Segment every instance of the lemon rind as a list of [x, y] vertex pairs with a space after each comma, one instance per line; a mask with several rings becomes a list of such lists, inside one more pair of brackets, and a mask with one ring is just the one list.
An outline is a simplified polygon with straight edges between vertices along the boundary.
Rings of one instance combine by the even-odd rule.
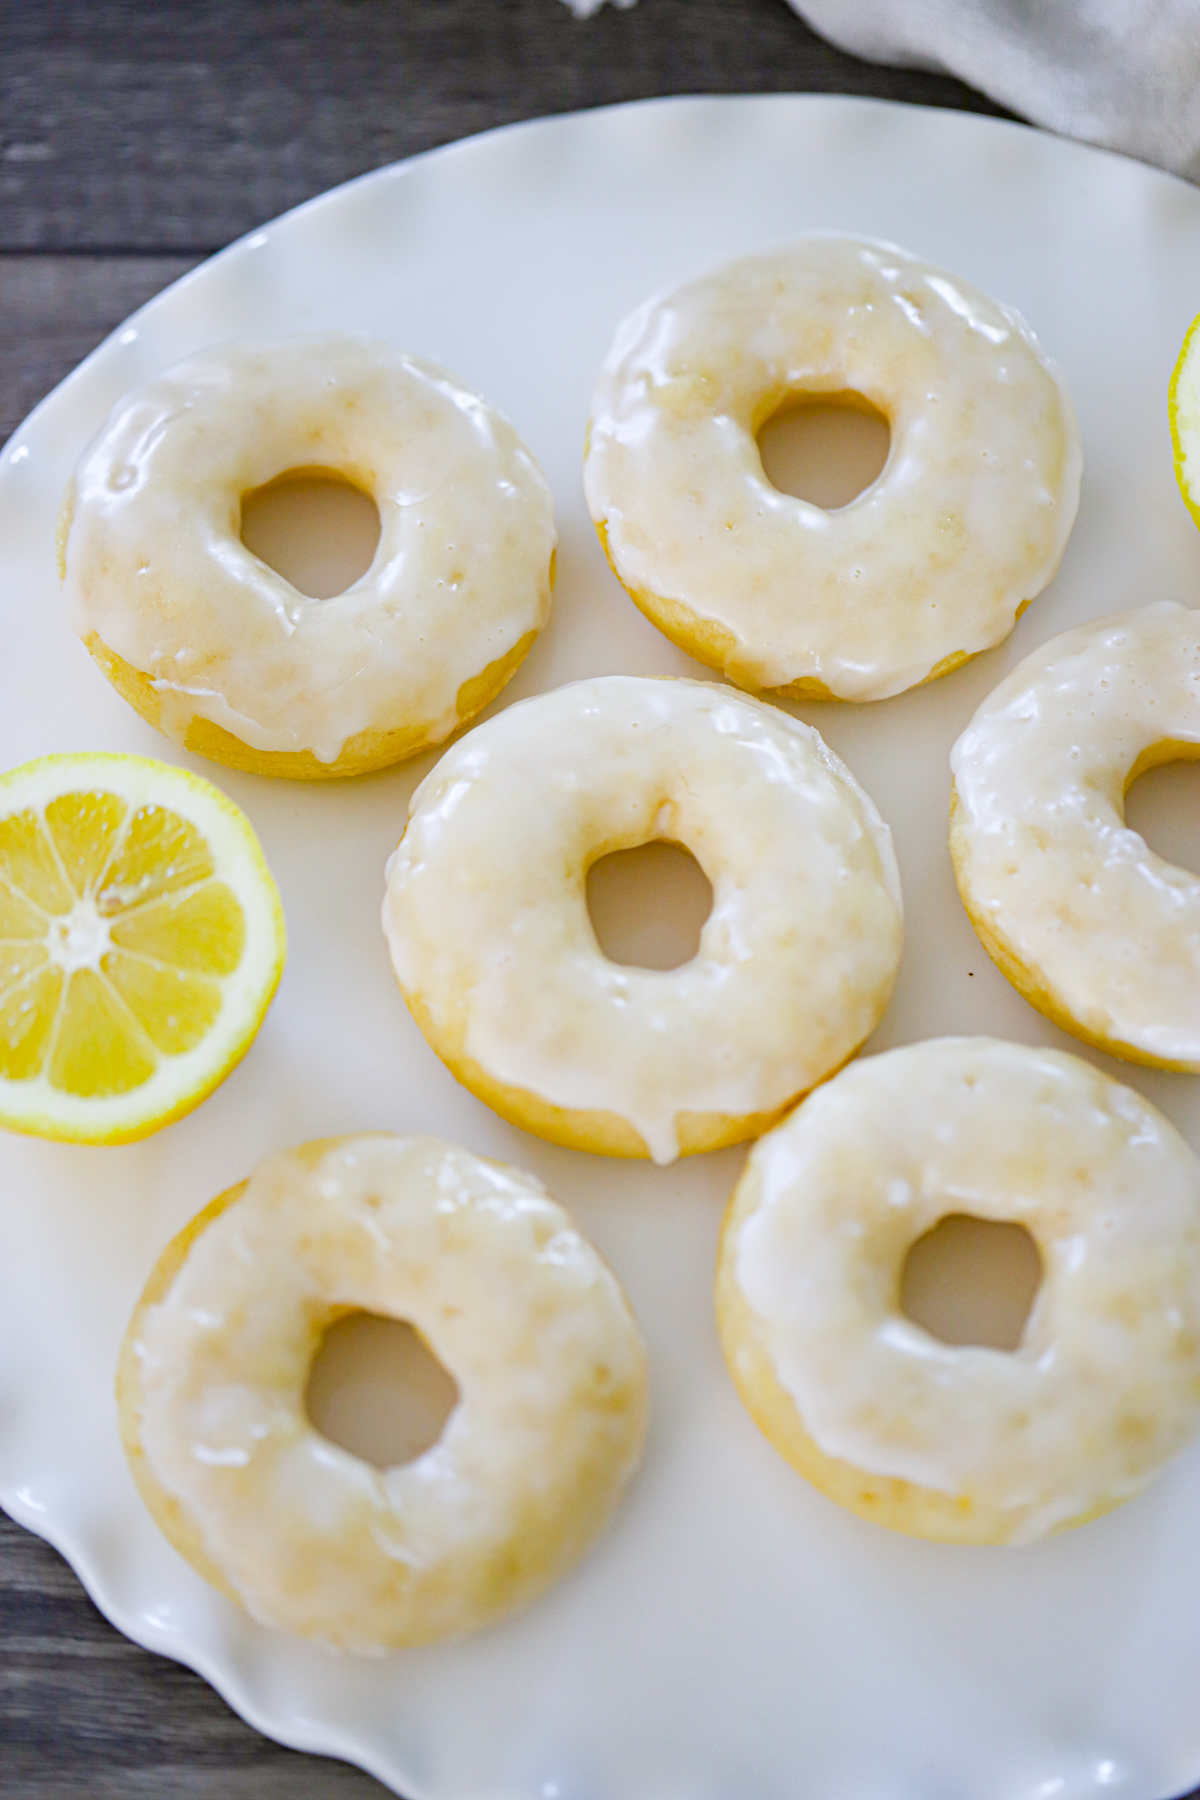
[[[1170, 381], [1168, 392], [1168, 411], [1172, 443], [1175, 474], [1183, 500], [1195, 522], [1200, 528], [1200, 331], [1200, 313], [1187, 329]], [[1187, 475], [1189, 462], [1196, 473], [1194, 487], [1190, 487]]]

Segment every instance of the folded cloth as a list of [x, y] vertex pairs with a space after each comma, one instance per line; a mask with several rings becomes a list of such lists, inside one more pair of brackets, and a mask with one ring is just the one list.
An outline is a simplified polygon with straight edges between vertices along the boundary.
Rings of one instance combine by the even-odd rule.
[[807, 22], [838, 46], [864, 58], [949, 72], [1036, 122], [1064, 134], [1123, 151], [1200, 182], [1200, 0], [788, 0]]
[[[1116, 149], [1200, 182], [1200, 0], [787, 0], [794, 10], [836, 46], [866, 59], [951, 73], [1031, 120], [1066, 135]], [[566, 0], [579, 17], [596, 12], [605, 0]]]

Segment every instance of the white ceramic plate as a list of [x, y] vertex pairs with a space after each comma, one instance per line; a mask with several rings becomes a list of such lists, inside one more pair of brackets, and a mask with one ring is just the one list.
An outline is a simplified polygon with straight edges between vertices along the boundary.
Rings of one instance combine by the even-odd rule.
[[[356, 783], [307, 788], [203, 768], [248, 810], [280, 882], [290, 924], [291, 958], [275, 1008], [244, 1064], [199, 1112], [139, 1146], [101, 1151], [8, 1138], [0, 1145], [0, 1501], [66, 1554], [105, 1613], [131, 1638], [198, 1668], [247, 1719], [282, 1742], [349, 1758], [419, 1800], [863, 1800], [969, 1794], [973, 1800], [1156, 1800], [1200, 1782], [1200, 1453], [1114, 1515], [1034, 1549], [968, 1551], [904, 1540], [842, 1513], [807, 1487], [763, 1441], [736, 1401], [718, 1352], [709, 1295], [719, 1215], [743, 1159], [733, 1151], [660, 1170], [557, 1150], [506, 1125], [457, 1087], [416, 1033], [395, 988], [378, 924], [382, 870], [428, 760]], [[1171, 363], [1200, 298], [1200, 191], [1141, 166], [997, 121], [836, 97], [663, 101], [510, 129], [365, 178], [249, 237], [153, 302], [50, 397], [6, 450], [0, 472], [0, 767], [50, 751], [102, 747], [184, 759], [123, 706], [66, 627], [52, 566], [55, 509], [74, 458], [121, 392], [201, 346], [233, 336], [336, 326], [368, 331], [453, 367], [508, 413], [543, 462], [555, 491], [562, 535], [555, 617], [501, 703], [587, 674], [697, 672], [637, 614], [606, 569], [583, 505], [578, 467], [590, 385], [618, 319], [651, 291], [806, 230], [836, 228], [896, 240], [1018, 306], [1064, 367], [1081, 415], [1086, 457], [1082, 510], [1059, 577], [1003, 647], [932, 687], [870, 708], [804, 708], [872, 794], [895, 831], [911, 923], [899, 989], [873, 1047], [964, 1031], [1079, 1048], [1040, 1020], [991, 967], [957, 903], [945, 842], [949, 746], [984, 694], [1030, 647], [1088, 616], [1200, 593], [1200, 539], [1175, 492], [1164, 406]], [[430, 1130], [533, 1169], [580, 1217], [625, 1282], [652, 1348], [654, 1419], [646, 1464], [613, 1527], [581, 1568], [526, 1614], [465, 1644], [364, 1663], [262, 1631], [203, 1583], [161, 1538], [136, 1498], [118, 1446], [110, 1382], [122, 1326], [154, 1256], [185, 1218], [272, 1149], [315, 1136], [373, 1128]], [[1200, 1083], [1096, 1060], [1149, 1094], [1200, 1145]], [[1161, 832], [1187, 812], [1184, 789], [1164, 802]]]

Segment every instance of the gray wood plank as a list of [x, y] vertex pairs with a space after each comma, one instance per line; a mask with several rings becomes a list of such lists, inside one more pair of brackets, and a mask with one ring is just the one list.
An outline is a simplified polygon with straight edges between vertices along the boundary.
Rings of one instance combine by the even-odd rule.
[[874, 66], [842, 53], [818, 38], [779, 0], [649, 0], [578, 22], [559, 0], [174, 0], [0, 1], [0, 248], [184, 251], [213, 249], [300, 201], [369, 168], [504, 121], [662, 93], [803, 90], [847, 91], [992, 111], [1001, 110], [948, 77]]
[[297, 1754], [268, 1741], [244, 1724], [200, 1677], [169, 1660], [143, 1652], [106, 1623], [58, 1553], [0, 1514], [0, 1800], [119, 1800], [144, 1795], [155, 1800], [301, 1800], [322, 1795], [334, 1800], [382, 1800], [388, 1791], [361, 1771], [326, 1759]]
[[30, 410], [130, 313], [193, 266], [197, 258], [176, 256], [0, 255], [0, 444], [6, 439]]

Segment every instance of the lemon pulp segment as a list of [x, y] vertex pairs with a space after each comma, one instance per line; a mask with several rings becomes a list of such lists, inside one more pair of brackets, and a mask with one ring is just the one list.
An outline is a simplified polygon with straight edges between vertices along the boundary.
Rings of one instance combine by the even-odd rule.
[[74, 1141], [121, 1141], [144, 1135], [198, 1103], [236, 1062], [256, 1032], [283, 968], [284, 932], [279, 896], [248, 821], [219, 791], [185, 771], [141, 758], [95, 755], [48, 757], [0, 778], [0, 1124]]

